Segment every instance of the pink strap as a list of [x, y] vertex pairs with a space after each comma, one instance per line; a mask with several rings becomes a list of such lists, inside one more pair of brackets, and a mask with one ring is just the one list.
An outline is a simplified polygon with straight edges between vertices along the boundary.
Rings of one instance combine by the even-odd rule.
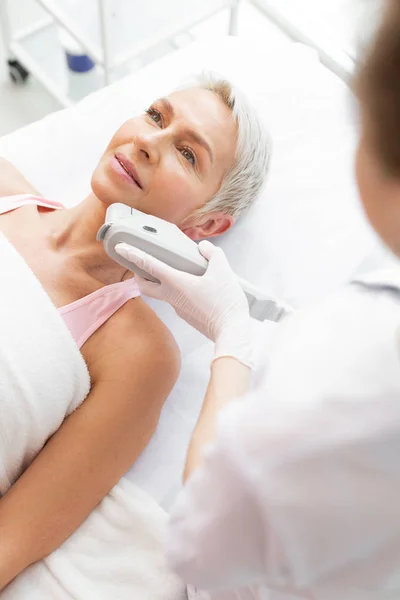
[[88, 338], [120, 308], [129, 300], [140, 295], [139, 287], [133, 278], [126, 281], [120, 282], [106, 286], [78, 300], [59, 309], [60, 316], [62, 315], [66, 324], [70, 330], [79, 348], [81, 348]]
[[62, 204], [52, 200], [46, 199], [40, 196], [36, 196], [29, 194], [20, 194], [18, 195], [8, 196], [0, 198], [0, 214], [4, 214], [26, 205], [35, 205], [40, 206], [51, 209], [61, 209], [65, 208]]

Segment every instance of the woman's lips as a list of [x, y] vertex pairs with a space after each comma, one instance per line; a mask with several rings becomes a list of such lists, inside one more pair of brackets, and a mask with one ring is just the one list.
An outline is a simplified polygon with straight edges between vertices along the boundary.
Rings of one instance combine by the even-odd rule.
[[117, 152], [114, 156], [111, 162], [111, 166], [116, 173], [122, 177], [127, 181], [134, 184], [141, 189], [143, 189], [136, 172], [132, 164], [127, 158]]

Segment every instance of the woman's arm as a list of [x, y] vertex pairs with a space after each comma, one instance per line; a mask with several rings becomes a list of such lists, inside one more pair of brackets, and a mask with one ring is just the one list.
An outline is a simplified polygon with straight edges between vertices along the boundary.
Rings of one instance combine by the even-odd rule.
[[46, 556], [62, 544], [75, 530], [130, 467], [149, 441], [155, 429], [163, 403], [175, 382], [179, 369], [179, 357], [170, 336], [159, 328], [135, 336], [129, 344], [129, 334], [125, 330], [124, 343], [108, 349], [102, 358], [98, 358], [91, 371], [94, 384], [88, 398], [65, 422], [59, 430], [50, 440], [32, 464], [4, 497], [0, 501], [0, 589], [7, 585], [23, 569]]
[[178, 315], [216, 343], [210, 381], [201, 414], [195, 429], [188, 452], [184, 480], [202, 463], [202, 451], [205, 445], [213, 440], [216, 418], [219, 411], [227, 402], [244, 394], [248, 389], [250, 377], [250, 369], [254, 361], [254, 352], [249, 313], [248, 303], [237, 278], [231, 270], [223, 251], [208, 242], [201, 242], [199, 246], [200, 251], [209, 262], [209, 266], [204, 276], [198, 277], [174, 269], [141, 251], [126, 244], [120, 244], [115, 248], [119, 254], [159, 280], [159, 284], [137, 277], [142, 292], [146, 295], [169, 302], [175, 309]]
[[35, 195], [41, 195], [24, 177], [10, 162], [5, 159], [0, 157], [0, 197], [28, 193]]

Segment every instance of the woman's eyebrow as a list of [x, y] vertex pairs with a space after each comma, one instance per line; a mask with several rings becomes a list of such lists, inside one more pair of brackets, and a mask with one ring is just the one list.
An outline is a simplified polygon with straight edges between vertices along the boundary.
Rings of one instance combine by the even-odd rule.
[[212, 149], [210, 145], [205, 138], [193, 130], [187, 130], [185, 133], [185, 137], [190, 140], [197, 144], [201, 145], [207, 152], [208, 153], [211, 164], [214, 162], [214, 157]]
[[174, 109], [170, 101], [166, 98], [164, 97], [160, 97], [156, 102], [161, 104], [164, 110], [168, 115], [171, 119], [172, 118], [174, 117], [175, 113]]
[[[207, 140], [197, 132], [190, 129], [185, 132], [186, 137], [196, 143], [202, 146], [207, 152], [209, 156], [211, 164], [214, 162], [214, 155], [211, 146]], [[173, 119], [175, 115], [175, 111], [173, 106], [168, 98], [162, 97], [156, 101], [161, 104], [163, 109], [168, 115], [170, 119]]]

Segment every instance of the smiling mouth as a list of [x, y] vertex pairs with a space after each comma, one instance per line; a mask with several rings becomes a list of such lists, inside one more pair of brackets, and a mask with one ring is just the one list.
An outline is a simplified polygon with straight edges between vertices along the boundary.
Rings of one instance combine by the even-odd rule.
[[124, 170], [131, 178], [136, 184], [140, 189], [143, 189], [141, 184], [140, 183], [136, 178], [133, 173], [129, 170], [128, 166], [122, 161], [118, 155], [114, 155], [116, 160], [117, 160], [120, 165]]

